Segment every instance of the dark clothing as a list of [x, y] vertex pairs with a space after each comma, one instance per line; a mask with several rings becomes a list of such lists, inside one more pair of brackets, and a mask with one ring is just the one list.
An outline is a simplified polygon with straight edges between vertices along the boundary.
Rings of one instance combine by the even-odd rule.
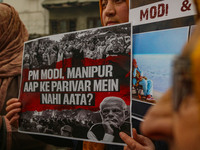
[[[122, 143], [124, 143], [121, 139], [119, 135], [120, 132], [122, 131], [129, 135], [130, 137], [130, 123], [125, 122], [120, 128], [121, 129], [115, 129], [114, 132], [113, 136], [114, 136], [113, 142]], [[92, 126], [90, 130], [96, 137], [98, 141], [99, 141], [103, 140], [105, 133], [105, 131], [103, 126], [100, 122], [100, 124], [96, 124]]]

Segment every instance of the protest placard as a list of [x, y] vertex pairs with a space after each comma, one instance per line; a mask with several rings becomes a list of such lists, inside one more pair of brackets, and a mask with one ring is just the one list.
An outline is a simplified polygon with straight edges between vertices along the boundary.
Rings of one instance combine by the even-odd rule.
[[189, 39], [194, 27], [195, 19], [195, 14], [196, 14], [194, 2], [190, 0], [130, 0], [129, 20], [132, 22], [132, 39], [133, 45], [132, 49], [133, 67], [133, 88], [132, 86], [133, 94], [132, 109], [133, 127], [136, 127], [139, 133], [139, 126], [141, 121], [143, 121], [143, 118], [149, 108], [156, 103], [166, 90], [171, 87], [172, 79], [171, 80], [172, 72], [173, 60], [181, 51], [185, 44]]
[[131, 37], [131, 24], [127, 23], [110, 27], [97, 28], [86, 30], [55, 35], [45, 37], [26, 42], [24, 48], [22, 75], [20, 96], [19, 98], [22, 103], [22, 112], [20, 118], [20, 124], [19, 131], [25, 133], [37, 134], [53, 136], [65, 138], [93, 141], [104, 143], [123, 144], [123, 142], [119, 136], [119, 132], [124, 131], [131, 136], [130, 109], [131, 100], [130, 89]]

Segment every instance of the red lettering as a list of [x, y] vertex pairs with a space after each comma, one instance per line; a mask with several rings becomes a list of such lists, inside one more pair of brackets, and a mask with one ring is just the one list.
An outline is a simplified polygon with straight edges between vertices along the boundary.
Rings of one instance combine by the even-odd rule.
[[166, 17], [168, 14], [168, 4], [166, 4]]
[[144, 20], [142, 19], [148, 20], [149, 18], [154, 19], [157, 17], [163, 17], [165, 14], [167, 17], [168, 13], [168, 8], [169, 8], [168, 4], [160, 3], [162, 4], [158, 4], [158, 6], [152, 6], [149, 10], [148, 8], [145, 10], [140, 10], [140, 21]]
[[150, 8], [150, 18], [153, 19], [156, 17], [157, 13], [157, 11], [156, 6], [154, 6]]
[[164, 16], [165, 12], [165, 5], [163, 4], [159, 4], [158, 7], [158, 17], [160, 17]]
[[140, 10], [140, 21], [142, 21], [144, 17], [145, 19], [145, 16], [147, 21], [148, 19], [148, 7], [145, 12], [144, 14], [143, 10]]

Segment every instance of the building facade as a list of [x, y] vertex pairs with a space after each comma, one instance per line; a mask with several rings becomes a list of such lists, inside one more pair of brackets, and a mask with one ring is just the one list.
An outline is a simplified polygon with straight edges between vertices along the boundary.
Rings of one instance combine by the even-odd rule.
[[71, 31], [75, 31], [90, 28], [101, 26], [100, 18], [99, 17], [99, 13], [98, 0], [45, 0], [42, 4], [44, 8], [48, 9], [49, 11], [49, 23], [50, 33], [53, 34], [66, 32]]
[[19, 13], [20, 17], [24, 23], [27, 28], [30, 35], [31, 39], [34, 38], [42, 36], [73, 31], [81, 30], [89, 28], [97, 27], [101, 26], [99, 15], [98, 0], [16, 0], [0, 0], [0, 2], [4, 2], [9, 4], [13, 6]]

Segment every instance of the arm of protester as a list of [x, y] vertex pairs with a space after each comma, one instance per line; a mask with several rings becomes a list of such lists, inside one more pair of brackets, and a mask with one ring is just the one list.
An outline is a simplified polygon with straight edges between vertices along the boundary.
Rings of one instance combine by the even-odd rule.
[[123, 132], [120, 132], [120, 136], [123, 141], [128, 145], [124, 147], [124, 150], [155, 150], [155, 147], [152, 141], [148, 138], [142, 135], [137, 134], [137, 133], [136, 129], [133, 128], [132, 130], [133, 134], [133, 138], [132, 138]]
[[19, 117], [20, 117], [18, 113], [21, 111], [21, 102], [18, 102], [20, 101], [16, 98], [11, 98], [13, 99], [8, 100], [6, 104], [7, 104], [6, 110], [7, 112], [6, 117], [10, 122], [10, 124], [16, 127], [18, 127], [18, 121]]

